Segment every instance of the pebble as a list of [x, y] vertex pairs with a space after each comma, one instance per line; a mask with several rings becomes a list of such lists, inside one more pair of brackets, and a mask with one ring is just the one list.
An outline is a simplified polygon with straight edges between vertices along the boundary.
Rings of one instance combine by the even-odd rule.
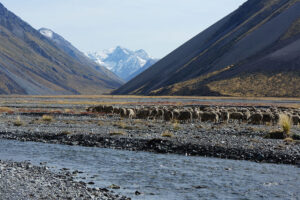
[[58, 173], [54, 173], [48, 170], [43, 167], [38, 166], [34, 166], [27, 162], [21, 162], [1, 161], [0, 159], [0, 199], [3, 200], [30, 199], [56, 199], [60, 200], [71, 199], [88, 199], [111, 200], [130, 200], [130, 198], [123, 196], [112, 194], [112, 192], [106, 189], [99, 190], [85, 187], [85, 183], [73, 181], [71, 177], [63, 172]]

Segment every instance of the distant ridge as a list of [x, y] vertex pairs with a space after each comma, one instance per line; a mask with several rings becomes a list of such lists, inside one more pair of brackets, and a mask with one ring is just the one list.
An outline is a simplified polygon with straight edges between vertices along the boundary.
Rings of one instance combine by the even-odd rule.
[[33, 28], [17, 16], [8, 10], [0, 3], [0, 94], [34, 94], [39, 95], [54, 94], [99, 94], [106, 93], [113, 89], [115, 89], [121, 85], [121, 81], [117, 78], [95, 70], [86, 64], [75, 59], [63, 51], [53, 42]]
[[300, 97], [300, 4], [299, 0], [249, 0], [232, 13], [190, 40], [158, 62], [144, 72], [112, 93], [115, 94], [169, 95], [205, 95], [246, 96], [275, 96]]

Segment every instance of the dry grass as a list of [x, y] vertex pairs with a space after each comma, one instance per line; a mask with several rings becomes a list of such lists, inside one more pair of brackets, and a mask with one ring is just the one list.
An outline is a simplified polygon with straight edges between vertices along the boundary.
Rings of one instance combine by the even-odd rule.
[[13, 109], [6, 107], [0, 107], [0, 113], [10, 113], [14, 112]]
[[181, 127], [177, 120], [175, 120], [172, 125], [174, 130], [177, 131], [181, 129]]
[[299, 84], [300, 78], [298, 73], [282, 72], [283, 73], [271, 74], [269, 75], [261, 73], [251, 74], [246, 74], [242, 76], [230, 78], [225, 80], [215, 81], [208, 84], [209, 89], [213, 91], [218, 92], [222, 95], [246, 97], [253, 97], [270, 96], [287, 97], [291, 97], [300, 96], [300, 86]]
[[279, 124], [281, 127], [284, 133], [288, 135], [289, 137], [290, 133], [290, 132], [292, 124], [291, 118], [288, 115], [282, 114], [280, 116]]
[[104, 126], [105, 124], [105, 122], [104, 121], [100, 121], [96, 124], [99, 126]]
[[288, 144], [294, 143], [294, 139], [290, 137], [286, 138], [285, 137], [284, 142], [286, 142]]
[[174, 137], [174, 134], [167, 130], [165, 131], [160, 135], [163, 137]]
[[42, 121], [49, 122], [53, 121], [53, 117], [49, 115], [43, 115], [42, 117]]
[[68, 135], [73, 134], [69, 131], [63, 131], [62, 130], [61, 135]]
[[21, 119], [20, 116], [17, 116], [16, 120], [13, 122], [13, 125], [16, 126], [20, 126], [24, 125], [24, 123]]
[[121, 121], [113, 123], [113, 126], [123, 129], [127, 126], [123, 121]]
[[120, 129], [134, 130], [133, 129], [135, 128], [133, 127], [129, 125], [128, 125], [122, 121], [118, 121], [120, 122], [116, 122], [112, 124], [114, 126]]
[[113, 136], [120, 135], [126, 135], [126, 132], [122, 130], [111, 130], [109, 133], [109, 135]]

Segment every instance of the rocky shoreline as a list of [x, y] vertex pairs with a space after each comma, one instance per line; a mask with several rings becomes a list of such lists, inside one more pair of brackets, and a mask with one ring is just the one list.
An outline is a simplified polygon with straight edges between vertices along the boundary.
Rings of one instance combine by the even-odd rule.
[[62, 171], [58, 173], [53, 173], [45, 166], [35, 166], [27, 162], [21, 162], [1, 161], [0, 159], [0, 198], [4, 200], [43, 199], [53, 199], [57, 200], [59, 199], [63, 200], [70, 199], [88, 199], [111, 200], [127, 200], [131, 199], [114, 194], [107, 189], [95, 188], [88, 188], [85, 183], [74, 181], [72, 172]]
[[24, 141], [29, 141], [60, 144], [71, 145], [78, 145], [90, 147], [110, 148], [137, 151], [145, 151], [159, 153], [170, 153], [187, 155], [192, 156], [202, 156], [241, 160], [246, 160], [258, 162], [285, 164], [300, 165], [300, 142], [296, 141], [292, 142], [292, 143], [281, 140], [265, 139], [258, 135], [252, 135], [248, 132], [224, 132], [216, 130], [217, 131], [206, 131], [196, 137], [172, 137], [168, 138], [151, 136], [153, 137], [117, 136], [105, 136], [98, 134], [70, 134], [32, 133], [25, 132], [11, 133], [6, 133], [0, 132], [0, 138]]

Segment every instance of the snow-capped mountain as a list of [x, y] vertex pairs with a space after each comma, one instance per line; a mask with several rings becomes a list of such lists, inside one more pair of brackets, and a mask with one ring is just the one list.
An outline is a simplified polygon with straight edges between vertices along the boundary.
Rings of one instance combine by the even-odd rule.
[[137, 75], [145, 70], [158, 61], [158, 59], [151, 58], [145, 51], [141, 49], [136, 51], [134, 51], [118, 46], [114, 48], [97, 52], [88, 52], [86, 55], [93, 60], [101, 65], [103, 65], [123, 79], [123, 80], [128, 81], [133, 78]]
[[40, 33], [52, 41], [62, 50], [67, 54], [79, 62], [86, 66], [88, 66], [99, 72], [105, 76], [105, 77], [110, 78], [117, 82], [118, 82], [119, 85], [124, 83], [124, 81], [122, 80], [117, 76], [105, 67], [100, 64], [96, 63], [79, 50], [68, 41], [61, 36], [50, 29], [46, 28], [42, 28], [38, 30]]

